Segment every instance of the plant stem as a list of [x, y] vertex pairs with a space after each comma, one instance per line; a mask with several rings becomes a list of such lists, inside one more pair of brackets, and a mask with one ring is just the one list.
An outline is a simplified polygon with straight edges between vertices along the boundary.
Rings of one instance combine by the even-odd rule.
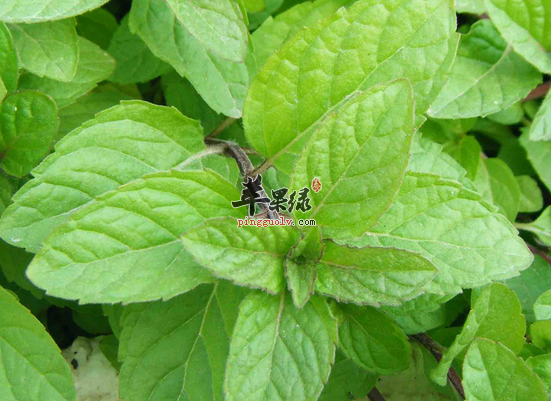
[[205, 138], [207, 138], [212, 139], [210, 138], [215, 138], [219, 135], [226, 129], [233, 124], [236, 120], [235, 118], [228, 117], [216, 128]]
[[544, 97], [546, 96], [551, 86], [551, 81], [549, 81], [539, 85], [528, 94], [523, 100], [524, 102]]
[[370, 401], [385, 401], [385, 399], [381, 393], [380, 393], [376, 387], [372, 387], [374, 388], [369, 392], [367, 396]]
[[[428, 349], [438, 362], [441, 360], [443, 347], [442, 347], [426, 334], [425, 333], [409, 336], [421, 344]], [[449, 371], [447, 376], [449, 381], [460, 396], [464, 401], [465, 395], [461, 379], [453, 367], [450, 367]]]
[[542, 251], [533, 246], [529, 244], [527, 244], [528, 247], [533, 254], [538, 254], [536, 255], [540, 256], [546, 260], [550, 266], [551, 268], [551, 256], [550, 256]]

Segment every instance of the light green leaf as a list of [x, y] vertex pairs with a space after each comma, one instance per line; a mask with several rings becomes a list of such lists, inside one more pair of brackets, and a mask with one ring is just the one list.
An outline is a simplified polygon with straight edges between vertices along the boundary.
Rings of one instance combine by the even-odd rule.
[[345, 246], [340, 246], [332, 242], [326, 242], [324, 254], [317, 267], [316, 291], [321, 294], [333, 297], [339, 301], [378, 306], [382, 304], [398, 305], [403, 301], [414, 298], [423, 292], [423, 287], [436, 276], [437, 271], [431, 263], [417, 254], [397, 249], [364, 247], [365, 248], [352, 248]]
[[17, 55], [11, 34], [6, 25], [0, 22], [0, 80], [9, 93], [13, 91], [17, 88], [17, 83], [19, 76], [18, 56]]
[[531, 323], [536, 320], [533, 308], [538, 297], [548, 289], [551, 288], [551, 266], [540, 255], [535, 255], [532, 265], [527, 269], [521, 272], [518, 277], [514, 277], [505, 281], [506, 285], [515, 292], [522, 305], [522, 313], [525, 315], [527, 323]]
[[347, 357], [368, 371], [383, 374], [392, 374], [407, 369], [410, 363], [410, 355], [411, 351], [407, 337], [403, 331], [399, 329], [393, 321], [384, 314], [371, 307], [361, 307], [343, 304], [341, 308], [344, 314], [344, 321], [339, 327], [339, 347]]
[[0, 76], [0, 101], [2, 101], [6, 95], [7, 94], [7, 90]]
[[535, 373], [539, 376], [543, 383], [548, 394], [551, 394], [551, 354], [547, 354], [545, 355], [541, 355], [530, 357], [526, 360], [526, 365]]
[[154, 56], [142, 39], [137, 35], [132, 34], [128, 25], [129, 18], [126, 15], [122, 20], [120, 25], [114, 34], [109, 46], [107, 50], [115, 59], [117, 63], [114, 73], [109, 79], [111, 81], [123, 84], [145, 82], [169, 72], [172, 67], [155, 56]]
[[115, 90], [98, 92], [91, 92], [77, 99], [76, 102], [59, 110], [60, 124], [56, 140], [58, 141], [70, 132], [89, 120], [93, 120], [96, 114], [106, 109], [119, 105], [122, 100], [132, 100], [133, 97], [125, 93]]
[[551, 290], [548, 290], [540, 295], [533, 304], [534, 310], [535, 320], [547, 320], [551, 319]]
[[485, 0], [485, 5], [489, 15], [501, 34], [505, 39], [514, 49], [518, 53], [544, 73], [551, 74], [551, 30], [547, 29], [547, 25], [551, 20], [551, 4], [546, 0], [532, 0], [534, 1], [522, 0], [513, 2], [505, 0]]
[[537, 401], [546, 401], [547, 397], [541, 380], [527, 366], [523, 360], [519, 358], [510, 350], [503, 345], [486, 339], [476, 339], [469, 348], [463, 366], [463, 384], [467, 401], [483, 400], [488, 401], [522, 401], [526, 400]]
[[451, 72], [451, 78], [432, 105], [428, 113], [431, 117], [442, 118], [464, 118], [488, 115], [506, 109], [526, 96], [542, 79], [541, 73], [514, 52], [512, 48], [502, 39], [490, 20], [486, 19], [475, 22], [468, 34], [462, 36], [459, 46], [457, 57]]
[[75, 76], [79, 59], [79, 41], [76, 30], [76, 21], [74, 17], [62, 20], [46, 22], [35, 24], [9, 24], [8, 26], [12, 34], [15, 46], [18, 54], [21, 67], [34, 74], [41, 77], [47, 77], [59, 81], [70, 82]]
[[230, 216], [241, 217], [242, 213], [231, 207], [231, 201], [239, 198], [239, 193], [234, 186], [215, 173], [207, 171], [181, 171], [173, 170], [168, 172], [153, 173], [97, 197], [85, 207], [70, 214], [69, 221], [61, 225], [48, 236], [27, 271], [27, 275], [35, 285], [46, 290], [49, 295], [67, 299], [79, 299], [80, 303], [142, 302], [161, 298], [167, 299], [190, 290], [201, 283], [212, 282], [211, 274], [193, 261], [193, 255], [185, 251], [180, 240], [182, 233], [212, 217]]
[[375, 385], [380, 375], [368, 372], [358, 366], [351, 360], [346, 358], [341, 352], [337, 350], [335, 362], [331, 370], [331, 374], [328, 381], [325, 385], [318, 401], [350, 401], [350, 394], [358, 398], [365, 396]]
[[419, 253], [434, 264], [438, 270], [438, 276], [424, 288], [428, 293], [454, 295], [461, 292], [461, 288], [469, 288], [483, 285], [495, 280], [508, 278], [516, 275], [530, 265], [533, 257], [516, 230], [503, 215], [496, 212], [496, 208], [483, 201], [479, 195], [464, 188], [456, 182], [442, 179], [434, 175], [414, 173], [408, 173], [404, 178], [400, 191], [392, 206], [372, 229], [364, 236], [354, 240], [347, 240], [346, 243], [353, 246], [374, 246], [393, 247]]
[[313, 137], [294, 166], [291, 188], [298, 189], [309, 186], [315, 177], [319, 178], [323, 186], [320, 192], [310, 192], [312, 210], [304, 214], [304, 218], [315, 218], [317, 226], [321, 227], [325, 236], [337, 237], [358, 236], [366, 232], [389, 207], [399, 188], [409, 160], [409, 153], [413, 138], [413, 96], [409, 83], [405, 79], [384, 85], [353, 96], [338, 112], [325, 120]]
[[207, 51], [224, 59], [234, 62], [243, 62], [247, 51], [248, 33], [239, 8], [233, 0], [191, 0], [187, 1], [175, 0], [165, 0], [178, 20], [190, 35]]
[[252, 13], [256, 13], [265, 10], [266, 6], [265, 0], [243, 0], [243, 3], [245, 7], [247, 12]]
[[324, 298], [313, 296], [307, 304], [301, 309], [294, 306], [289, 293], [273, 296], [261, 291], [257, 291], [247, 296], [240, 306], [238, 319], [233, 334], [225, 381], [225, 401], [278, 401], [282, 400], [305, 401], [316, 401], [328, 379], [335, 358], [335, 346], [337, 339], [337, 325]]
[[551, 246], [551, 206], [548, 206], [540, 215], [536, 220], [530, 223], [517, 223], [515, 226], [520, 229], [534, 233], [538, 238], [541, 242], [548, 246]]
[[0, 287], [0, 338], [2, 338], [2, 357], [0, 361], [0, 398], [4, 401], [38, 401], [42, 400], [55, 401], [76, 401], [76, 394], [70, 369], [62, 357], [59, 349], [41, 323], [9, 293]]
[[287, 284], [292, 296], [294, 304], [299, 308], [303, 307], [315, 290], [315, 283], [317, 276], [316, 265], [322, 257], [325, 246], [322, 242], [322, 237], [320, 228], [317, 226], [310, 228], [306, 233], [291, 250], [284, 260], [285, 276], [287, 280]]
[[539, 108], [537, 113], [530, 127], [529, 136], [530, 141], [551, 141], [551, 91], [549, 91], [546, 96], [543, 102]]
[[538, 142], [530, 141], [528, 132], [525, 129], [519, 140], [522, 146], [526, 150], [528, 159], [531, 163], [544, 185], [551, 191], [551, 140], [542, 142]]
[[431, 401], [449, 401], [454, 400], [449, 389], [445, 395], [446, 389], [438, 386], [430, 381], [428, 377], [428, 372], [437, 364], [436, 359], [432, 356], [428, 350], [416, 342], [411, 342], [411, 362], [409, 368], [400, 373], [388, 376], [382, 376], [377, 383], [377, 388], [383, 396], [385, 400], [394, 401], [412, 401], [416, 400]]
[[99, 7], [106, 3], [109, 0], [49, 0], [51, 1], [42, 0], [38, 2], [35, 0], [4, 0], [2, 11], [0, 9], [0, 21], [11, 23], [33, 23], [46, 21], [57, 20], [78, 15]]
[[543, 196], [541, 191], [537, 183], [534, 179], [529, 176], [525, 175], [517, 176], [516, 177], [519, 186], [520, 192], [519, 212], [527, 213], [531, 213], [539, 211], [543, 208]]
[[207, 104], [189, 81], [185, 78], [180, 76], [175, 70], [171, 72], [162, 76], [161, 81], [162, 86], [167, 105], [175, 107], [185, 115], [191, 118], [201, 121], [205, 134], [211, 133], [226, 117], [216, 112]]
[[89, 202], [99, 195], [152, 172], [166, 170], [177, 166], [193, 154], [205, 150], [200, 124], [181, 115], [177, 110], [140, 101], [127, 101], [116, 107], [106, 110], [68, 135], [56, 145], [55, 152], [43, 161], [33, 172], [34, 177], [18, 191], [13, 204], [5, 211], [0, 222], [0, 235], [9, 243], [37, 253], [42, 241], [56, 226], [67, 221], [71, 212]]
[[122, 330], [122, 321], [123, 313], [129, 308], [133, 308], [135, 304], [132, 304], [132, 306], [125, 305], [119, 304], [102, 304], [103, 313], [108, 319], [109, 323], [114, 334], [118, 338], [120, 338]]
[[19, 89], [36, 89], [52, 97], [56, 102], [59, 108], [64, 107], [75, 102], [77, 98], [83, 95], [93, 89], [97, 83], [106, 79], [113, 73], [115, 66], [115, 61], [109, 54], [93, 43], [83, 38], [79, 38], [79, 61], [76, 74], [70, 82], [61, 82], [46, 77], [42, 78], [32, 74], [26, 74], [21, 77], [19, 84]]
[[[246, 292], [226, 282], [220, 282], [213, 285], [202, 285], [191, 292], [177, 297], [165, 302], [151, 302], [144, 308], [138, 308], [132, 321], [125, 319], [121, 342], [126, 354], [120, 375], [120, 396], [125, 399], [137, 401], [174, 400], [180, 397], [189, 401], [223, 400], [223, 385], [226, 362], [229, 353], [233, 324], [226, 325], [227, 320], [233, 319], [225, 313], [228, 307], [236, 309]], [[130, 312], [134, 305], [130, 305]]]
[[451, 179], [459, 181], [463, 180], [466, 174], [466, 170], [448, 154], [444, 152], [443, 146], [437, 143], [416, 134], [412, 147], [412, 155], [408, 165], [408, 171], [412, 171], [424, 173], [430, 173], [439, 174], [442, 178]]
[[[284, 289], [285, 285], [283, 258], [297, 242], [299, 235], [298, 229], [288, 226], [272, 226], [266, 227], [246, 226], [238, 227], [238, 219], [229, 218], [207, 220], [205, 224], [187, 231], [182, 237], [183, 244], [187, 252], [192, 255], [195, 261], [212, 272], [215, 276], [230, 280], [239, 285], [246, 285], [253, 288], [260, 288], [272, 293], [279, 293]], [[228, 201], [228, 205], [231, 209], [230, 201], [235, 201], [239, 199], [238, 195]], [[235, 210], [232, 216], [240, 215]]]
[[449, 369], [454, 359], [461, 356], [475, 338], [480, 337], [493, 340], [502, 344], [518, 355], [525, 342], [524, 337], [526, 329], [525, 319], [522, 313], [521, 305], [514, 292], [502, 284], [495, 283], [485, 288], [477, 299], [469, 314], [461, 332], [455, 339], [452, 345], [444, 353], [437, 367], [431, 373], [431, 378], [440, 385], [445, 385]]
[[4, 211], [11, 203], [12, 193], [12, 189], [11, 185], [6, 176], [0, 174], [0, 217]]
[[520, 101], [511, 106], [494, 114], [488, 115], [489, 119], [500, 124], [507, 125], [513, 125], [521, 123], [524, 115], [523, 107]]
[[484, 3], [484, 0], [456, 0], [456, 9], [458, 13], [484, 14], [486, 11]]
[[498, 207], [500, 212], [504, 214], [513, 223], [518, 213], [520, 198], [520, 189], [517, 181], [513, 173], [504, 161], [498, 158], [483, 158], [480, 163], [474, 182], [475, 187], [485, 200], [493, 204]]
[[341, 7], [351, 5], [355, 0], [319, 0], [315, 1], [309, 1], [297, 5], [273, 18], [269, 17], [258, 29], [253, 32], [252, 37], [259, 70], [263, 67], [271, 55], [281, 48], [283, 44], [293, 37], [302, 28], [311, 26], [334, 13]]
[[[482, 150], [481, 146], [473, 136], [466, 136], [456, 143], [449, 143], [444, 146], [444, 150], [452, 156], [466, 171], [466, 177], [470, 180], [474, 180], [477, 175], [481, 161], [480, 157]], [[432, 171], [438, 174], [445, 178], [451, 178], [443, 176], [439, 171]]]
[[[348, 103], [349, 98], [354, 92], [363, 91], [380, 83], [408, 77], [413, 88], [416, 114], [419, 118], [416, 127], [424, 120], [421, 116], [435, 98], [447, 79], [446, 75], [454, 58], [457, 40], [454, 30], [456, 25], [453, 1], [447, 0], [381, 0], [380, 2], [362, 1], [356, 2], [348, 11], [342, 8], [333, 15], [298, 33], [270, 58], [252, 84], [247, 96], [244, 115], [244, 126], [249, 143], [267, 158], [266, 165], [276, 164], [285, 174], [290, 174], [296, 157], [319, 126], [332, 117], [340, 108]], [[409, 21], [407, 27], [402, 24], [405, 20]]]
[[85, 83], [65, 82], [57, 81], [47, 78], [41, 78], [33, 74], [27, 73], [21, 76], [19, 80], [18, 90], [32, 90], [41, 92], [51, 97], [56, 103], [58, 108], [62, 108], [75, 102], [79, 98], [96, 87], [96, 84], [92, 82]]
[[[131, 31], [139, 35], [157, 57], [173, 66], [179, 74], [186, 77], [209, 105], [213, 109], [230, 117], [239, 118], [242, 114], [242, 109], [249, 81], [247, 66], [241, 62], [232, 62], [210, 53], [199, 41], [187, 31], [185, 26], [178, 19], [178, 10], [173, 11], [164, 0], [138, 0], [133, 2], [129, 22]], [[167, 39], [167, 31], [171, 36]]]
[[112, 37], [118, 27], [117, 19], [106, 8], [99, 8], [77, 16], [77, 31], [78, 35], [85, 38], [94, 43], [103, 49], [107, 50]]
[[530, 325], [529, 331], [530, 335], [531, 341], [534, 345], [546, 351], [547, 352], [551, 352], [551, 320], [538, 320]]
[[0, 106], [0, 147], [1, 151], [0, 160], [0, 167], [7, 173], [16, 177], [22, 177], [28, 174], [50, 151], [56, 135], [58, 125], [57, 108], [52, 99], [41, 93], [33, 91], [15, 93], [7, 97]]

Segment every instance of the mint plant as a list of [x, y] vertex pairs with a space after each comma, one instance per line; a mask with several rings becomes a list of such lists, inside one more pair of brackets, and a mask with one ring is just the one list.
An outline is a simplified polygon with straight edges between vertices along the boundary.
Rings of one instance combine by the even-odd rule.
[[[183, 400], [269, 401], [426, 400], [544, 401], [551, 397], [551, 225], [551, 6], [548, 1], [356, 0], [89, 0], [53, 1], [6, 0], [0, 9], [0, 395], [1, 401], [96, 401], [98, 396], [127, 401]], [[70, 355], [79, 349], [95, 358]]]

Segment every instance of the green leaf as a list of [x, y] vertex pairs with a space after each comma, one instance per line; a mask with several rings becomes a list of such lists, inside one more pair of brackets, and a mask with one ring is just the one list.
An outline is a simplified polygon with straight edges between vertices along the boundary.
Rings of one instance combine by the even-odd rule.
[[109, 0], [41, 0], [37, 2], [36, 0], [4, 0], [2, 11], [0, 9], [0, 21], [12, 23], [32, 23], [55, 20], [71, 17], [99, 7], [106, 3]]
[[241, 217], [241, 212], [231, 207], [231, 201], [239, 198], [239, 193], [233, 185], [214, 172], [206, 171], [172, 171], [152, 173], [97, 197], [85, 207], [71, 213], [67, 222], [61, 225], [48, 236], [27, 271], [27, 275], [35, 285], [46, 290], [49, 295], [67, 299], [78, 299], [81, 304], [88, 303], [139, 302], [162, 298], [167, 299], [188, 291], [202, 283], [213, 281], [210, 273], [192, 261], [195, 254], [185, 252], [179, 235], [213, 217], [230, 216]]
[[104, 315], [108, 318], [110, 326], [114, 335], [118, 338], [120, 338], [122, 330], [122, 320], [123, 314], [127, 308], [131, 308], [134, 306], [123, 306], [120, 304], [103, 304], [102, 307]]
[[361, 307], [345, 304], [340, 307], [344, 313], [344, 321], [339, 327], [339, 347], [347, 357], [368, 371], [386, 375], [395, 373], [409, 368], [411, 351], [406, 334], [397, 327], [395, 323], [384, 314], [371, 307]]
[[414, 298], [423, 292], [423, 288], [437, 273], [436, 268], [428, 261], [417, 254], [397, 249], [367, 247], [361, 248], [353, 248], [338, 245], [332, 242], [326, 242], [324, 254], [317, 267], [316, 291], [321, 294], [333, 297], [339, 301], [378, 306], [382, 304], [398, 305], [403, 301]]
[[[248, 141], [254, 148], [267, 158], [266, 165], [276, 164], [285, 174], [290, 174], [296, 157], [319, 126], [326, 121], [334, 119], [333, 114], [346, 104], [354, 92], [363, 91], [380, 83], [407, 77], [413, 88], [416, 115], [419, 116], [416, 127], [423, 121], [421, 117], [447, 80], [446, 75], [454, 58], [457, 40], [454, 30], [456, 26], [452, 0], [401, 0], [397, 1], [383, 0], [376, 3], [365, 1], [356, 2], [348, 11], [342, 8], [333, 15], [298, 33], [270, 58], [251, 86], [247, 96], [244, 115], [244, 125]], [[406, 28], [402, 23], [405, 19], [409, 21]]]
[[[408, 167], [408, 171], [412, 171], [424, 173], [431, 173], [438, 174], [444, 178], [460, 181], [466, 176], [466, 170], [448, 154], [444, 152], [443, 146], [429, 139], [416, 135], [412, 147], [412, 155]], [[479, 158], [477, 154], [477, 160]]]
[[79, 62], [77, 68], [76, 74], [70, 82], [60, 82], [46, 77], [42, 78], [32, 74], [26, 74], [21, 77], [19, 84], [19, 89], [36, 89], [52, 97], [56, 102], [59, 108], [61, 108], [75, 102], [76, 99], [93, 89], [97, 83], [106, 79], [113, 73], [115, 66], [115, 61], [109, 54], [93, 43], [83, 38], [79, 38]]
[[397, 311], [402, 307], [384, 306], [381, 309], [394, 320], [400, 329], [402, 329], [406, 334], [411, 335], [425, 332], [436, 328], [442, 326], [446, 323], [446, 309], [444, 305], [430, 311], [422, 310], [413, 310], [404, 314], [403, 311]]
[[[138, 0], [133, 2], [129, 22], [131, 31], [139, 35], [157, 57], [173, 66], [179, 74], [186, 77], [209, 105], [216, 111], [231, 117], [238, 118], [242, 116], [242, 109], [249, 81], [246, 64], [239, 62], [231, 62], [211, 53], [193, 36], [188, 32], [186, 28], [178, 19], [178, 10], [173, 11], [164, 0]], [[171, 36], [167, 39], [167, 31]], [[182, 5], [189, 2], [181, 2]]]
[[500, 212], [504, 214], [513, 223], [518, 213], [520, 198], [520, 189], [517, 181], [513, 173], [506, 163], [498, 158], [483, 158], [479, 166], [474, 182], [475, 186], [484, 199], [498, 207]]
[[551, 319], [551, 290], [548, 290], [540, 295], [536, 300], [533, 305], [534, 309], [535, 320], [547, 320]]
[[98, 345], [100, 349], [103, 354], [109, 361], [116, 370], [119, 371], [122, 365], [118, 360], [118, 354], [119, 342], [117, 336], [112, 335], [102, 337]]
[[484, 14], [486, 11], [484, 3], [484, 0], [456, 0], [456, 11], [459, 13]]
[[115, 90], [98, 92], [91, 92], [77, 99], [75, 103], [69, 105], [59, 110], [60, 124], [56, 140], [58, 141], [70, 132], [90, 120], [94, 119], [95, 115], [102, 111], [118, 105], [124, 100], [132, 100], [133, 97], [125, 93]]
[[[120, 396], [125, 399], [139, 401], [185, 398], [190, 401], [201, 400], [223, 400], [223, 385], [225, 368], [230, 346], [230, 339], [233, 330], [232, 317], [226, 313], [228, 306], [235, 310], [246, 292], [228, 283], [220, 282], [213, 285], [202, 285], [191, 292], [177, 297], [165, 302], [153, 302], [137, 309], [132, 320], [125, 319], [120, 348], [125, 348], [125, 356], [120, 376]], [[131, 312], [135, 305], [129, 305]]]
[[316, 226], [307, 231], [284, 259], [285, 276], [287, 280], [288, 287], [292, 295], [294, 304], [299, 308], [303, 307], [315, 290], [315, 283], [317, 276], [316, 265], [322, 257], [325, 246], [321, 241], [322, 237], [320, 228]]
[[540, 211], [543, 207], [543, 196], [538, 184], [534, 179], [529, 176], [525, 175], [515, 177], [519, 186], [520, 192], [519, 212], [527, 213], [531, 213]]
[[190, 35], [203, 47], [209, 52], [224, 59], [235, 62], [243, 62], [247, 51], [247, 30], [240, 11], [235, 2], [231, 0], [192, 0], [188, 1], [166, 0], [178, 20]]
[[40, 322], [11, 295], [5, 290], [0, 287], [0, 338], [2, 338], [2, 357], [0, 361], [0, 396], [3, 401], [37, 400], [60, 401], [76, 401], [76, 394], [70, 369], [62, 357], [59, 349]]
[[431, 377], [434, 381], [442, 386], [446, 384], [447, 375], [454, 358], [461, 356], [475, 338], [480, 337], [490, 339], [500, 343], [512, 350], [515, 354], [519, 353], [523, 346], [526, 327], [525, 319], [522, 313], [521, 305], [514, 292], [502, 284], [495, 283], [485, 288], [481, 293], [469, 314], [461, 332], [455, 339], [452, 345], [444, 353], [438, 367], [431, 372]]
[[525, 129], [519, 140], [521, 145], [526, 150], [528, 159], [531, 163], [541, 180], [547, 188], [547, 189], [551, 191], [551, 140], [543, 142], [538, 142], [530, 141], [528, 137], [529, 135]]
[[4, 211], [11, 203], [12, 194], [12, 190], [11, 185], [6, 176], [0, 174], [0, 217]]
[[519, 401], [523, 400], [540, 401], [546, 401], [547, 397], [541, 380], [527, 366], [523, 360], [519, 358], [510, 350], [503, 345], [486, 339], [476, 339], [469, 348], [463, 366], [463, 384], [467, 401], [481, 400], [488, 401]]
[[141, 82], [145, 82], [164, 74], [170, 71], [172, 67], [155, 56], [140, 37], [131, 33], [128, 23], [129, 19], [126, 15], [122, 20], [120, 25], [114, 34], [109, 46], [107, 50], [115, 59], [117, 63], [114, 73], [109, 79], [114, 82], [124, 84]]
[[548, 289], [551, 288], [551, 266], [540, 255], [535, 255], [532, 265], [527, 269], [521, 272], [518, 277], [514, 277], [505, 281], [506, 285], [515, 292], [522, 305], [522, 313], [525, 315], [528, 325], [536, 320], [534, 313], [534, 305], [538, 297]]
[[546, 96], [543, 102], [539, 108], [537, 113], [530, 127], [529, 136], [530, 141], [551, 141], [551, 91], [549, 91]]
[[8, 281], [16, 283], [19, 287], [31, 292], [38, 298], [42, 298], [42, 292], [32, 285], [28, 278], [26, 277], [25, 272], [34, 255], [23, 250], [23, 249], [12, 246], [3, 241], [0, 240], [0, 252], [2, 255], [2, 259], [0, 263], [1, 270]]
[[386, 376], [382, 376], [377, 384], [377, 388], [383, 396], [385, 400], [398, 401], [410, 401], [414, 400], [433, 401], [450, 401], [454, 399], [449, 394], [443, 394], [446, 390], [431, 382], [428, 377], [428, 373], [437, 363], [434, 357], [422, 346], [416, 342], [411, 342], [411, 362], [408, 369], [395, 375]]
[[189, 81], [185, 78], [180, 76], [175, 70], [161, 77], [161, 82], [167, 105], [175, 107], [185, 115], [189, 117], [200, 121], [206, 134], [211, 133], [214, 129], [218, 127], [225, 117], [215, 111], [207, 104]]
[[309, 27], [336, 12], [340, 7], [350, 5], [354, 0], [318, 0], [313, 2], [309, 1], [297, 5], [273, 18], [269, 17], [258, 29], [253, 32], [252, 38], [255, 49], [255, 54], [259, 70], [263, 67], [271, 55], [281, 48], [283, 44], [293, 37], [298, 31], [305, 27]]
[[118, 27], [118, 23], [116, 18], [109, 11], [104, 8], [99, 8], [77, 16], [77, 31], [78, 35], [87, 39], [106, 51], [109, 46], [111, 39]]
[[366, 232], [389, 207], [399, 188], [409, 160], [409, 153], [413, 138], [413, 95], [409, 84], [405, 79], [385, 85], [379, 86], [368, 91], [352, 96], [338, 112], [325, 120], [313, 137], [294, 166], [291, 188], [298, 189], [309, 186], [315, 177], [319, 178], [323, 186], [321, 191], [317, 193], [311, 191], [310, 195], [312, 210], [304, 214], [304, 218], [315, 218], [317, 226], [321, 227], [325, 236], [337, 237], [358, 236]]
[[548, 246], [551, 246], [551, 206], [548, 206], [540, 215], [536, 220], [530, 223], [517, 223], [516, 227], [522, 230], [528, 231], [534, 233], [538, 238], [541, 242]]
[[107, 317], [104, 316], [101, 305], [93, 304], [95, 305], [84, 305], [72, 310], [72, 317], [74, 322], [81, 328], [87, 332], [94, 335], [111, 333], [110, 325]]
[[551, 394], [551, 354], [547, 354], [545, 355], [541, 355], [530, 357], [526, 360], [526, 365], [535, 373], [539, 376], [543, 383], [548, 394]]
[[50, 151], [56, 135], [58, 126], [57, 107], [51, 98], [41, 93], [32, 91], [14, 93], [8, 96], [0, 106], [0, 140], [1, 158], [0, 167], [7, 173], [16, 177], [22, 177], [28, 174]]
[[511, 106], [494, 114], [488, 115], [489, 119], [500, 124], [507, 125], [513, 125], [521, 123], [524, 116], [524, 112], [523, 107], [520, 101]]
[[[186, 232], [182, 237], [184, 247], [189, 254], [193, 256], [196, 262], [211, 271], [215, 276], [230, 280], [239, 285], [246, 285], [253, 288], [260, 288], [275, 294], [281, 292], [285, 286], [283, 258], [297, 242], [300, 233], [296, 228], [288, 226], [271, 226], [267, 227], [245, 226], [238, 227], [244, 221], [228, 218], [206, 220], [205, 224], [194, 228]], [[238, 195], [228, 201], [229, 208], [230, 201], [239, 199]], [[240, 215], [235, 210], [232, 215]]]
[[6, 25], [0, 22], [0, 80], [9, 93], [16, 89], [19, 76], [18, 58], [13, 41], [12, 36]]
[[[449, 143], [443, 149], [452, 156], [466, 171], [466, 177], [470, 180], [474, 180], [478, 172], [481, 162], [480, 157], [482, 150], [481, 146], [473, 136], [466, 136], [457, 143]], [[445, 178], [449, 178], [436, 171], [433, 172], [439, 174]]]
[[540, 320], [531, 324], [529, 330], [531, 341], [534, 345], [546, 351], [547, 352], [551, 352], [551, 320]]
[[535, 176], [536, 173], [528, 159], [526, 150], [521, 145], [517, 137], [512, 138], [502, 142], [498, 154], [498, 158], [503, 159], [516, 176], [523, 175]]
[[356, 365], [352, 360], [348, 359], [339, 351], [337, 351], [335, 362], [331, 370], [331, 374], [328, 381], [325, 385], [318, 401], [350, 401], [350, 394], [358, 398], [364, 396], [374, 387], [380, 375], [368, 372]]
[[263, 292], [256, 291], [245, 298], [240, 305], [238, 318], [232, 338], [225, 382], [225, 401], [277, 401], [282, 400], [305, 401], [316, 401], [328, 379], [335, 358], [335, 346], [337, 339], [337, 325], [324, 298], [313, 296], [307, 304], [301, 309], [294, 307], [290, 294], [285, 292], [278, 296], [273, 296]]
[[450, 79], [428, 111], [429, 115], [438, 118], [464, 118], [488, 115], [506, 109], [525, 97], [537, 84], [541, 83], [541, 74], [521, 57], [514, 52], [501, 37], [489, 19], [479, 21], [474, 24], [468, 34], [462, 36], [460, 42], [456, 60], [452, 69]]
[[76, 30], [76, 21], [74, 17], [62, 20], [32, 24], [9, 24], [8, 26], [12, 34], [15, 46], [18, 54], [21, 67], [34, 74], [41, 77], [47, 77], [59, 81], [70, 82], [75, 76], [79, 59], [79, 41]]
[[533, 257], [516, 230], [502, 214], [496, 212], [496, 208], [481, 199], [479, 195], [464, 188], [456, 182], [442, 179], [434, 175], [414, 173], [408, 173], [404, 178], [400, 191], [392, 206], [372, 229], [366, 234], [358, 239], [345, 241], [351, 246], [374, 246], [393, 247], [419, 253], [435, 265], [438, 270], [438, 276], [424, 288], [427, 293], [454, 295], [461, 292], [461, 288], [469, 288], [483, 285], [495, 280], [508, 278], [516, 275], [530, 265]]
[[0, 222], [0, 235], [9, 243], [37, 253], [42, 241], [58, 225], [69, 220], [69, 214], [74, 210], [93, 200], [96, 196], [150, 173], [175, 167], [192, 155], [205, 149], [200, 126], [197, 122], [181, 115], [177, 110], [140, 101], [127, 101], [116, 107], [106, 110], [68, 135], [56, 145], [55, 152], [43, 161], [33, 172], [34, 177], [18, 191], [13, 204], [5, 211]]
[[551, 31], [545, 27], [551, 19], [551, 4], [546, 0], [535, 0], [533, 1], [523, 0], [512, 2], [505, 0], [485, 0], [485, 6], [490, 17], [503, 37], [514, 49], [518, 53], [544, 73], [551, 74]]

